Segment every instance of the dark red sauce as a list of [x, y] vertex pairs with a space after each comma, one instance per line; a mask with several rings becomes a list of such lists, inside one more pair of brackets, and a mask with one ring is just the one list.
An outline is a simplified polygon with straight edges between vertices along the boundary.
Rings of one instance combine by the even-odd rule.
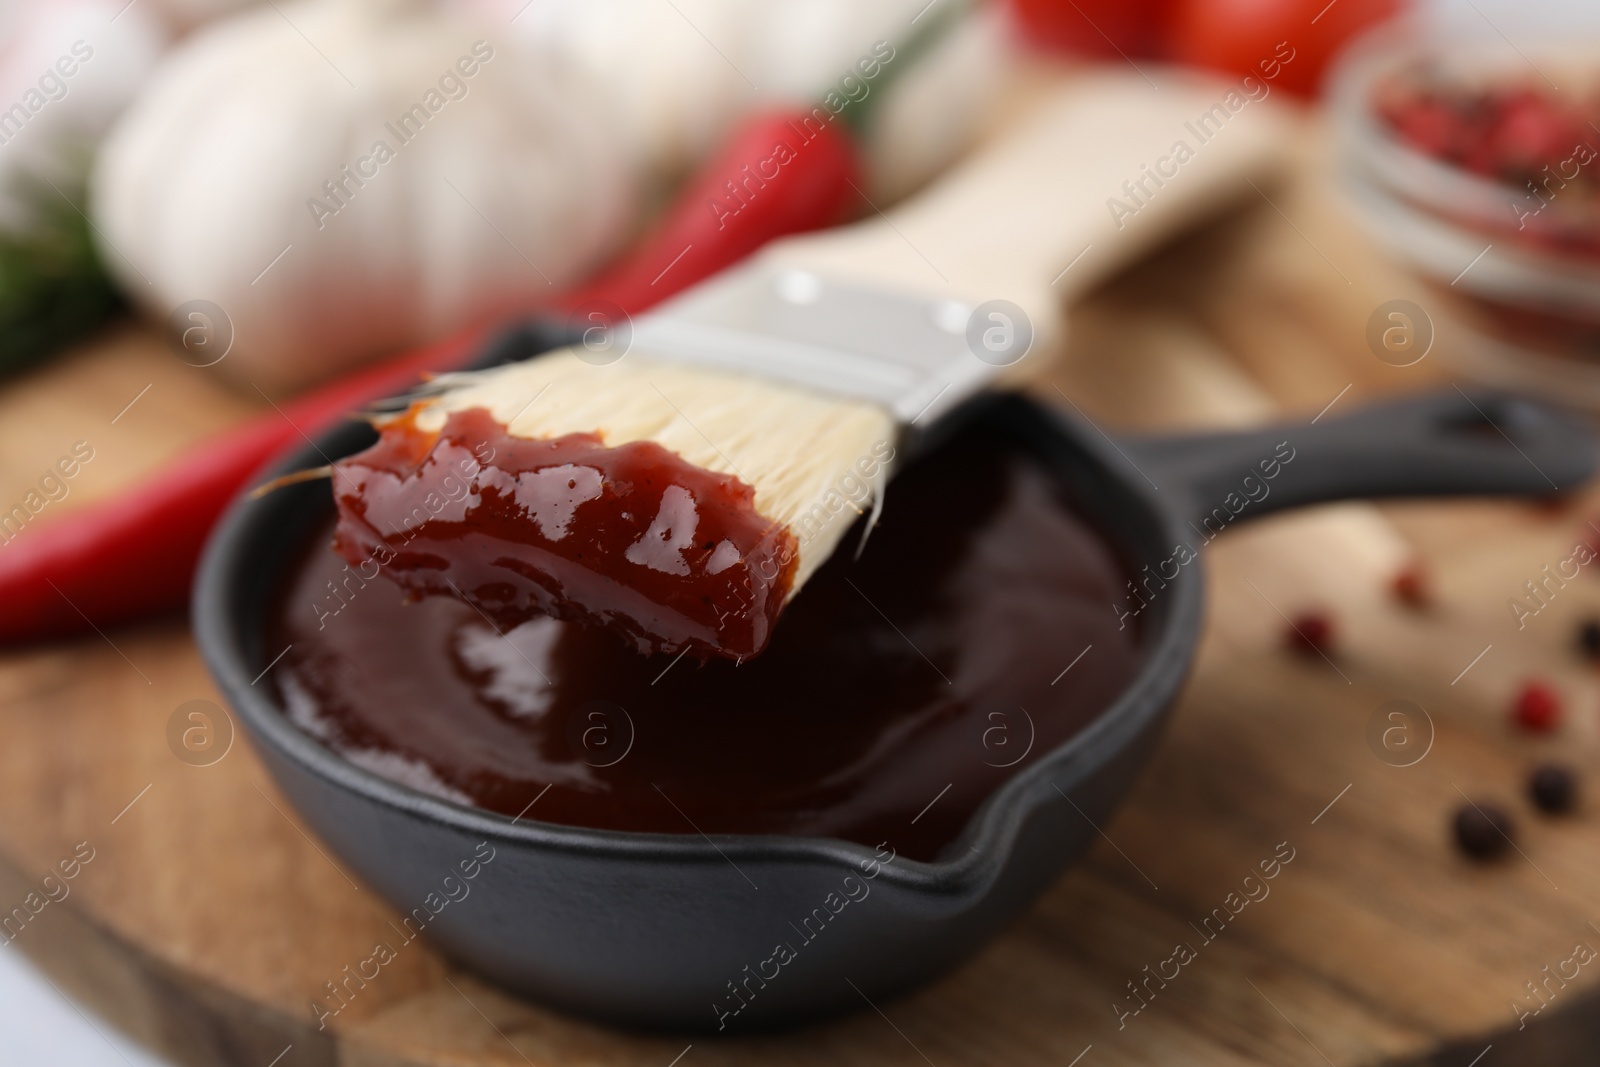
[[1093, 721], [1129, 685], [1141, 658], [1135, 629], [1121, 629], [1113, 606], [1125, 589], [1126, 569], [1041, 465], [1013, 447], [969, 432], [908, 467], [890, 487], [882, 519], [859, 560], [853, 559], [858, 528], [787, 608], [765, 653], [745, 662], [640, 655], [609, 630], [539, 617], [501, 635], [473, 606], [436, 596], [406, 604], [373, 561], [347, 566], [317, 537], [289, 580], [269, 636], [272, 649], [293, 644], [273, 673], [294, 722], [359, 765], [429, 792], [513, 816], [588, 827], [671, 833], [774, 833], [837, 836], [928, 860], [952, 842], [979, 804], [1003, 782]]
[[591, 433], [536, 440], [513, 437], [484, 408], [453, 412], [437, 436], [420, 431], [409, 415], [385, 425], [375, 446], [338, 463], [333, 483], [339, 514], [334, 547], [352, 565], [376, 559], [384, 575], [414, 597], [438, 595], [467, 599], [504, 630], [541, 615], [611, 627], [642, 652], [690, 650], [698, 656], [750, 657], [763, 650], [790, 588], [796, 559], [793, 534], [755, 511], [753, 489], [737, 478], [694, 466], [652, 441], [609, 447]]

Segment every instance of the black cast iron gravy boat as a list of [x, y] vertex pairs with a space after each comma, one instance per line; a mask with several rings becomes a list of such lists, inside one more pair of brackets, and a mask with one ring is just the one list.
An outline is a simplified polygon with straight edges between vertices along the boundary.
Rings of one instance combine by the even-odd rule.
[[[306, 822], [359, 878], [404, 913], [419, 904], [460, 861], [493, 849], [493, 867], [475, 882], [470, 904], [446, 908], [428, 925], [428, 938], [461, 963], [522, 994], [585, 1016], [627, 1026], [710, 1032], [791, 1025], [878, 1001], [921, 984], [960, 963], [1014, 919], [1090, 845], [1151, 754], [1202, 633], [1201, 562], [1172, 567], [1176, 545], [1200, 547], [1206, 518], [1223, 508], [1241, 520], [1287, 508], [1356, 497], [1550, 493], [1575, 487], [1595, 470], [1595, 439], [1577, 418], [1517, 398], [1451, 391], [1372, 406], [1345, 417], [1238, 433], [1113, 441], [1079, 420], [1015, 395], [985, 397], [960, 414], [967, 427], [1007, 436], [1037, 457], [1130, 561], [1162, 568], [1165, 584], [1140, 615], [1147, 651], [1141, 670], [1115, 703], [1072, 739], [1030, 761], [990, 796], [939, 860], [925, 863], [842, 840], [775, 835], [674, 835], [605, 831], [508, 817], [435, 798], [356, 767], [289, 723], [271, 686], [251, 684], [269, 663], [262, 632], [277, 589], [305, 538], [328, 522], [333, 507], [325, 484], [297, 484], [235, 505], [214, 534], [201, 567], [193, 607], [195, 632], [206, 661], [282, 790]], [[353, 422], [280, 464], [275, 474], [316, 466], [369, 445], [373, 431]], [[1287, 441], [1296, 457], [1261, 500], [1239, 504], [1257, 465]], [[531, 355], [561, 339], [531, 327], [502, 340], [488, 361]], [[796, 944], [795, 924], [842, 895], [853, 902], [827, 915], [826, 933]]]

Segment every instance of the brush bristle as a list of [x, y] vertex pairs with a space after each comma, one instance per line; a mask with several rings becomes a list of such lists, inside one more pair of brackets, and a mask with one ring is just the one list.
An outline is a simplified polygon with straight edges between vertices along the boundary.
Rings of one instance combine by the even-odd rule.
[[857, 515], [869, 510], [881, 494], [894, 454], [896, 422], [884, 408], [762, 378], [659, 361], [632, 355], [614, 364], [596, 367], [568, 350], [485, 371], [447, 375], [430, 384], [438, 392], [412, 410], [417, 428], [436, 433], [453, 412], [483, 407], [515, 437], [545, 439], [576, 433], [596, 433], [607, 446], [651, 440], [696, 466], [739, 478], [754, 489], [757, 512], [789, 527], [800, 545], [791, 596], [832, 553]]

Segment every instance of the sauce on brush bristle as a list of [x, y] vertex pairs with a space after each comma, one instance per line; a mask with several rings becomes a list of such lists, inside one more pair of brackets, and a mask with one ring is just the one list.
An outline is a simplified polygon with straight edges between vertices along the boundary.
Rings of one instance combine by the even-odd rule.
[[575, 433], [549, 439], [517, 438], [481, 407], [453, 412], [436, 435], [417, 428], [412, 412], [382, 424], [376, 445], [337, 463], [333, 485], [338, 511], [334, 549], [353, 566], [379, 564], [378, 570], [413, 598], [442, 595], [465, 599], [505, 631], [542, 615], [610, 628], [642, 653], [687, 651], [699, 657], [749, 658], [764, 649], [790, 589], [797, 558], [795, 539], [787, 527], [756, 512], [753, 489], [735, 476], [703, 470], [650, 440], [608, 446], [598, 435]]

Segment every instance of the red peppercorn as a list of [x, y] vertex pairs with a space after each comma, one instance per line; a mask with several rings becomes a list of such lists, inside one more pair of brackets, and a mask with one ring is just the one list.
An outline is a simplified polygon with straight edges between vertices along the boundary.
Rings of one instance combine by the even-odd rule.
[[1592, 555], [1600, 556], [1600, 535], [1594, 532], [1593, 526], [1600, 526], [1600, 517], [1596, 517], [1585, 524], [1580, 533], [1581, 542], [1589, 551]]
[[1404, 604], [1413, 608], [1420, 608], [1428, 606], [1432, 599], [1430, 586], [1425, 572], [1419, 563], [1412, 563], [1396, 574], [1391, 583], [1391, 588], [1395, 597]]
[[1290, 647], [1295, 650], [1308, 655], [1327, 654], [1332, 648], [1334, 633], [1333, 621], [1326, 614], [1319, 612], [1304, 612], [1291, 619], [1291, 627], [1286, 636]]
[[1551, 493], [1532, 498], [1529, 502], [1532, 508], [1540, 514], [1552, 517], [1557, 517], [1566, 513], [1574, 505], [1574, 499], [1571, 494], [1563, 493]]
[[1554, 688], [1540, 681], [1529, 681], [1520, 689], [1513, 706], [1513, 716], [1517, 725], [1524, 730], [1537, 733], [1547, 733], [1553, 731], [1559, 723], [1562, 709], [1560, 697]]
[[1526, 91], [1512, 95], [1501, 103], [1501, 112], [1494, 135], [1496, 151], [1502, 164], [1508, 169], [1518, 167], [1536, 170], [1550, 160], [1564, 158], [1561, 153], [1570, 151], [1567, 125], [1544, 98], [1538, 94]]
[[1446, 105], [1433, 101], [1419, 100], [1414, 103], [1395, 108], [1391, 120], [1401, 136], [1427, 155], [1447, 158], [1455, 154], [1460, 140], [1460, 123], [1456, 114]]

